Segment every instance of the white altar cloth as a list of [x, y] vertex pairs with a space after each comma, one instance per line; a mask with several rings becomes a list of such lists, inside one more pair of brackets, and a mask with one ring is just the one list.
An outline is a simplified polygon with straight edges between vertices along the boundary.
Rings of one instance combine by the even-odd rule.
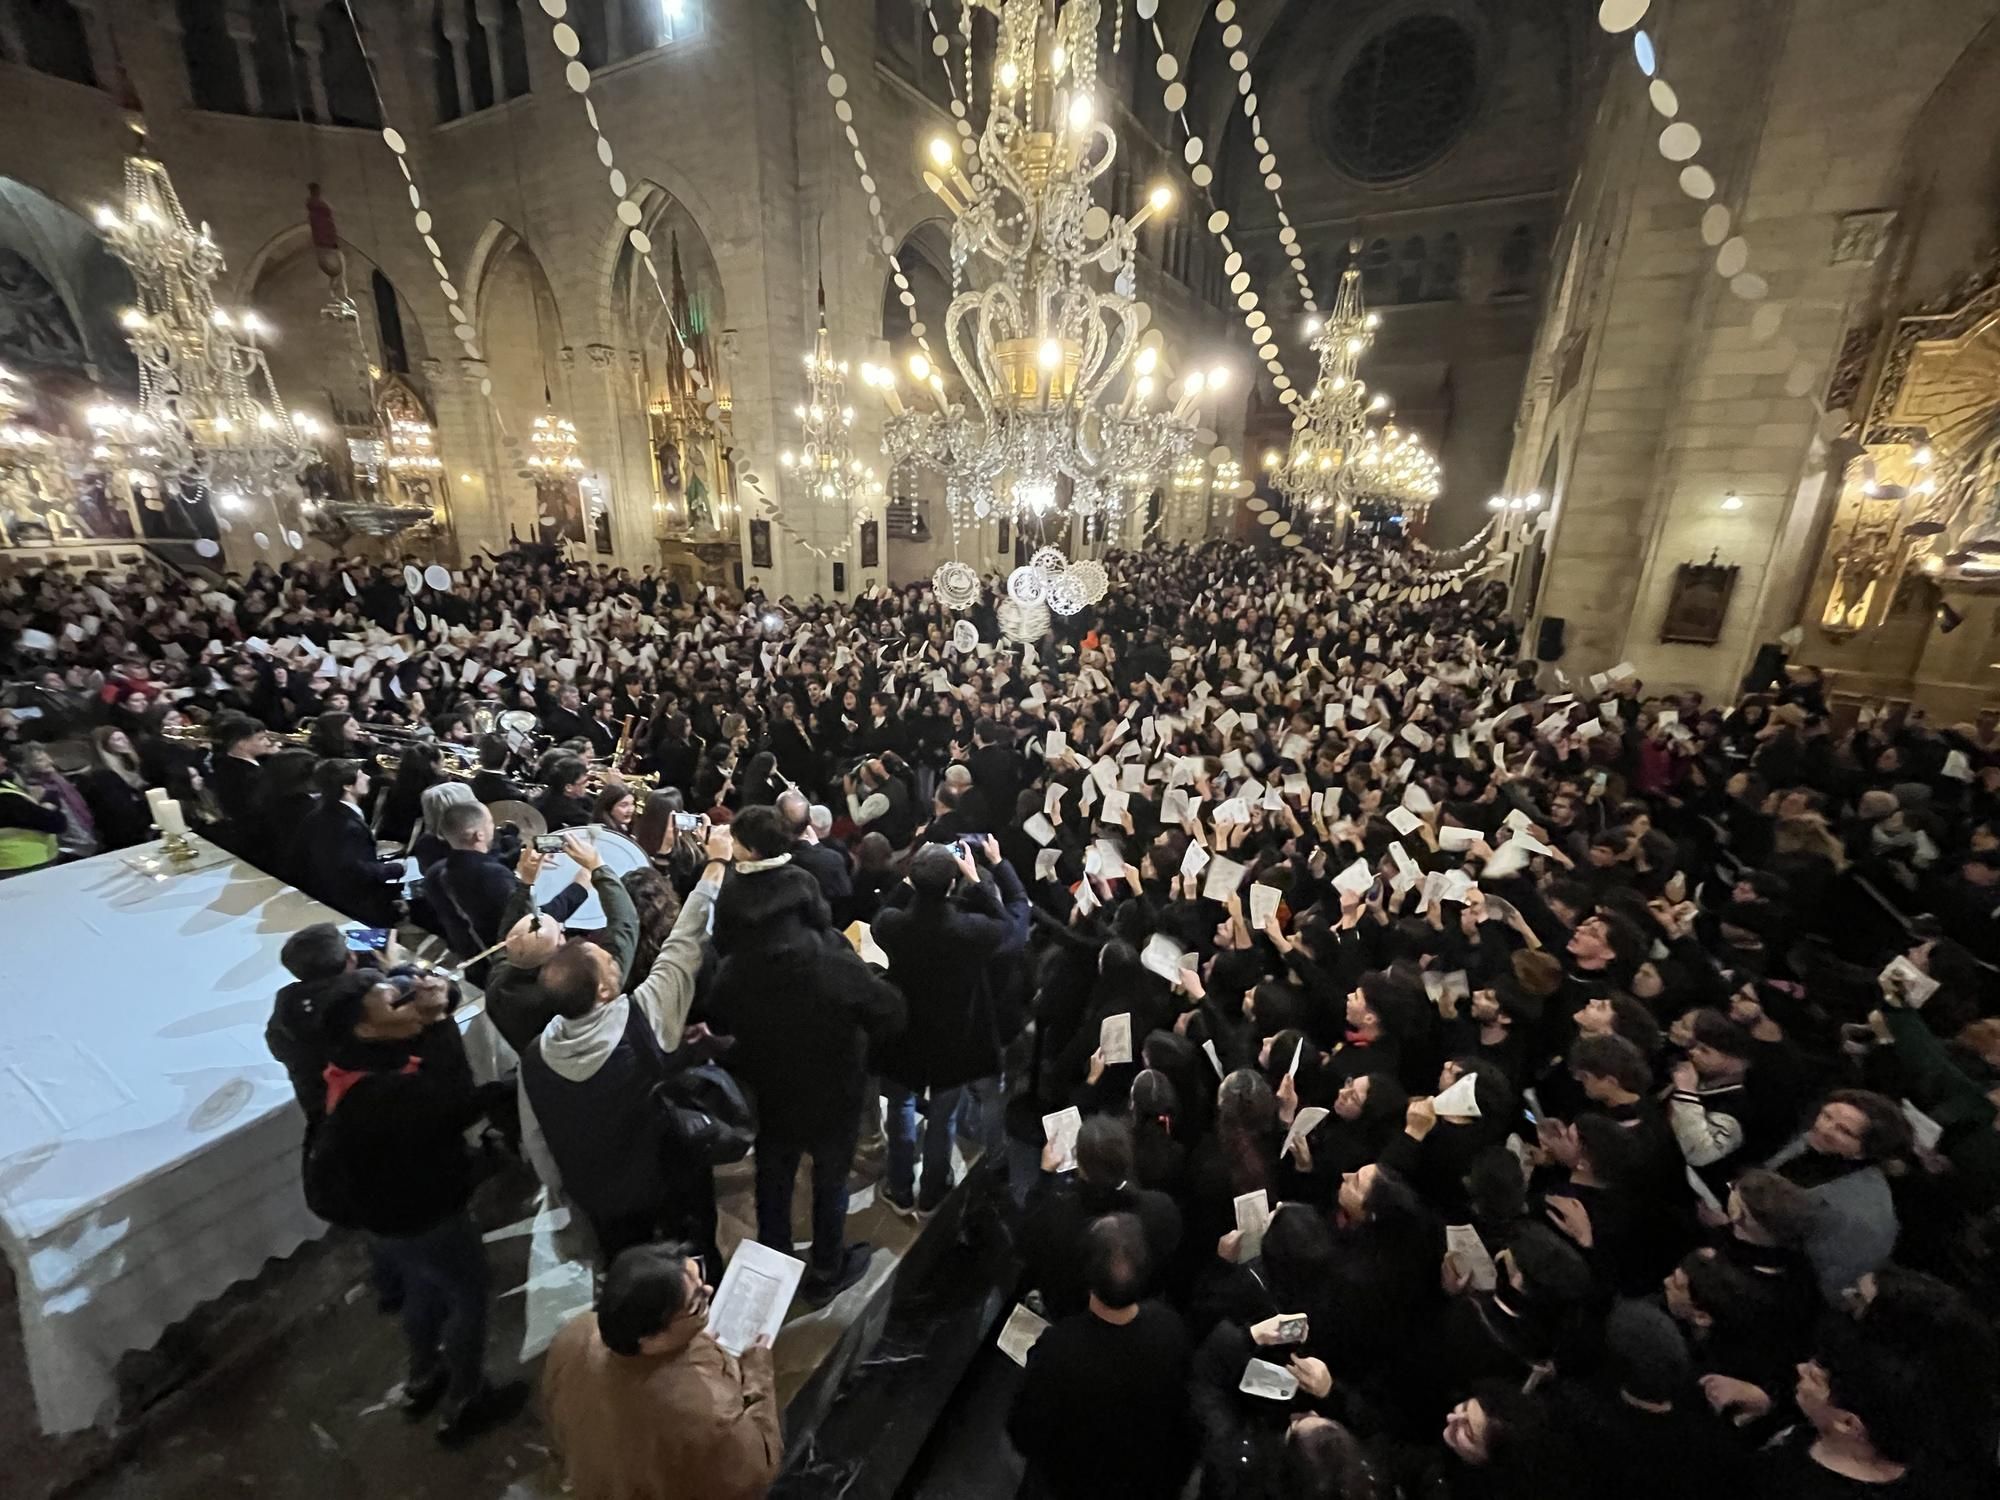
[[289, 980], [278, 958], [285, 938], [309, 923], [347, 919], [236, 859], [159, 880], [137, 872], [126, 859], [158, 852], [158, 845], [94, 858], [0, 882], [0, 945], [14, 989], [0, 1029], [0, 1240], [15, 1273], [30, 1374], [43, 1429], [58, 1433], [89, 1426], [109, 1412], [120, 1356], [147, 1347], [194, 1309], [327, 1229], [305, 1206], [299, 1178], [303, 1121], [284, 1073], [262, 1039], [276, 991]]

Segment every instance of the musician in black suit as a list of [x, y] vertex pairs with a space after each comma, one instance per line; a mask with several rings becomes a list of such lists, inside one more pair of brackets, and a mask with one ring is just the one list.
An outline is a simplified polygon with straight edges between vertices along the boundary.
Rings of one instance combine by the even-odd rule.
[[592, 739], [589, 727], [591, 719], [582, 706], [579, 690], [571, 683], [564, 683], [558, 691], [553, 705], [545, 706], [541, 716], [542, 729], [557, 746], [576, 740], [588, 742]]
[[323, 760], [313, 774], [321, 800], [302, 821], [292, 843], [292, 866], [308, 894], [369, 927], [390, 927], [396, 924], [398, 885], [405, 871], [401, 860], [380, 858], [362, 804], [370, 783], [364, 763], [353, 759]]
[[504, 801], [526, 801], [528, 793], [506, 774], [512, 752], [504, 736], [497, 734], [488, 734], [479, 741], [479, 768], [470, 782], [475, 797], [480, 803], [489, 804]]

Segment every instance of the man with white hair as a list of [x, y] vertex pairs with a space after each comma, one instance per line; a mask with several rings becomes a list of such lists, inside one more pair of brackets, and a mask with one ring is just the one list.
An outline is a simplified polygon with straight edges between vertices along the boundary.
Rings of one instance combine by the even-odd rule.
[[822, 832], [816, 825], [815, 813], [826, 814], [826, 828], [832, 826], [829, 809], [811, 807], [804, 795], [796, 790], [789, 790], [779, 795], [776, 807], [790, 845], [792, 862], [812, 875], [831, 909], [840, 911], [853, 894], [852, 873], [845, 853], [838, 847], [821, 842]]

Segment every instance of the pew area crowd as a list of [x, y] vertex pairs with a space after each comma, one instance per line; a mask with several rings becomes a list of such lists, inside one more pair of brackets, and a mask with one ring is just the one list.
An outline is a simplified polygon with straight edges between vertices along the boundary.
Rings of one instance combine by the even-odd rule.
[[[1323, 559], [1216, 543], [1111, 555], [1103, 602], [1022, 643], [1000, 579], [958, 618], [923, 585], [834, 601], [733, 595], [520, 550], [445, 572], [305, 560], [208, 583], [158, 569], [23, 572], [0, 582], [0, 875], [150, 842], [161, 792], [190, 828], [369, 928], [420, 925], [445, 940], [520, 1064], [503, 1079], [476, 1079], [452, 1014], [461, 981], [361, 950], [327, 924], [293, 934], [268, 1034], [309, 1122], [302, 1172], [315, 1211], [369, 1237], [377, 1286], [410, 1344], [402, 1406], [457, 1444], [513, 1417], [531, 1393], [485, 1374], [486, 1253], [468, 1206], [483, 1172], [535, 1170], [590, 1228], [602, 1273], [596, 1307], [561, 1332], [543, 1362], [535, 1405], [583, 1498], [760, 1496], [783, 1454], [769, 1339], [710, 1326], [719, 1282], [715, 1167], [753, 1155], [758, 1243], [790, 1256], [800, 1169], [812, 1204], [797, 1308], [825, 1305], [863, 1277], [871, 1250], [846, 1238], [851, 1181], [917, 1220], [958, 1190], [991, 1207], [1021, 1272], [1001, 1346], [1026, 1365], [1007, 1425], [1033, 1496], [1558, 1500], [1568, 1497], [1942, 1500], [1999, 1494], [2000, 728], [1829, 700], [1815, 671], [1796, 668], [1725, 703], [1650, 691], [1624, 663], [1590, 675], [1526, 659], [1498, 587], [1419, 548], [1370, 547]], [[650, 857], [616, 875], [586, 828], [631, 834]]]

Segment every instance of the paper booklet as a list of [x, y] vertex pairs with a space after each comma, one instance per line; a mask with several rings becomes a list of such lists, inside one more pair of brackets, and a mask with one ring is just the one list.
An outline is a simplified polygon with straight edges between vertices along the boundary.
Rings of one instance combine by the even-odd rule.
[[1019, 1366], [1025, 1368], [1030, 1351], [1051, 1325], [1023, 1304], [1016, 1304], [1002, 1329], [997, 1342], [999, 1349]]
[[1482, 1117], [1476, 1094], [1477, 1073], [1466, 1073], [1432, 1099], [1432, 1105], [1439, 1118], [1474, 1119]]
[[1884, 992], [1889, 993], [1893, 984], [1909, 1007], [1920, 1009], [1940, 988], [1939, 982], [1921, 970], [1904, 955], [1898, 953], [1884, 968], [1878, 977]]
[[1099, 1050], [1106, 1065], [1130, 1064], [1134, 1059], [1132, 1037], [1132, 1018], [1129, 1012], [1106, 1017], [1101, 1021]]
[[1164, 934], [1157, 933], [1149, 938], [1141, 954], [1142, 966], [1170, 983], [1176, 983], [1183, 971], [1184, 961], [1190, 956], [1178, 944]]
[[1082, 1122], [1080, 1110], [1074, 1106], [1042, 1117], [1046, 1140], [1056, 1147], [1057, 1163], [1055, 1170], [1059, 1172], [1074, 1170], [1076, 1166], [1076, 1148]]
[[1262, 1189], [1236, 1196], [1234, 1200], [1235, 1222], [1240, 1235], [1238, 1264], [1257, 1257], [1261, 1252], [1262, 1240], [1272, 1214], [1267, 1191]]
[[1212, 856], [1204, 881], [1201, 894], [1204, 898], [1219, 902], [1226, 902], [1229, 896], [1236, 891], [1247, 871], [1246, 866], [1222, 856]]
[[740, 1242], [715, 1293], [709, 1310], [708, 1329], [718, 1344], [733, 1355], [740, 1356], [761, 1337], [776, 1338], [806, 1267], [803, 1261], [770, 1248], [752, 1239]]
[[1332, 1113], [1328, 1108], [1319, 1106], [1307, 1106], [1300, 1109], [1287, 1133], [1281, 1148], [1281, 1157], [1291, 1155], [1299, 1142], [1304, 1140]]
[[1276, 916], [1282, 900], [1282, 893], [1274, 887], [1259, 882], [1251, 885], [1249, 892], [1249, 921], [1252, 929], [1261, 930], [1267, 922]]
[[885, 969], [889, 967], [889, 958], [873, 938], [870, 924], [857, 920], [844, 929], [843, 935], [856, 953], [869, 963]]
[[1247, 1363], [1239, 1384], [1239, 1391], [1245, 1394], [1277, 1401], [1290, 1401], [1299, 1389], [1299, 1382], [1289, 1369], [1258, 1358], [1252, 1358]]
[[1490, 1291], [1497, 1285], [1498, 1273], [1496, 1264], [1474, 1227], [1470, 1225], [1446, 1225], [1446, 1254], [1453, 1260], [1475, 1290]]
[[1024, 821], [1022, 827], [1039, 845], [1047, 846], [1055, 840], [1056, 830], [1045, 815], [1037, 812]]

